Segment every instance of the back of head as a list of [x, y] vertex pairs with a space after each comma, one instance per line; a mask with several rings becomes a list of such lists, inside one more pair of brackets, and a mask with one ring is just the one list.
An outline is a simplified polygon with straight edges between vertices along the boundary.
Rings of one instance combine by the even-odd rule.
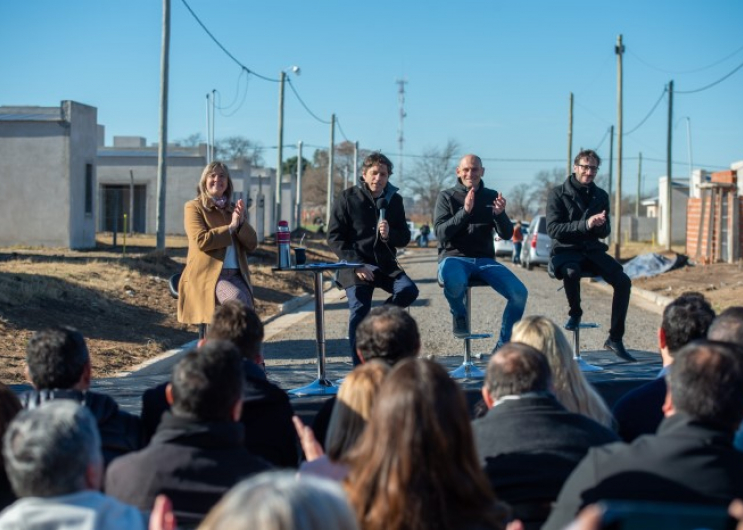
[[50, 497], [72, 493], [86, 489], [86, 472], [91, 464], [102, 470], [102, 459], [98, 429], [93, 415], [87, 408], [69, 400], [56, 400], [42, 404], [40, 407], [20, 412], [11, 423], [3, 440], [3, 452], [6, 470], [13, 489], [19, 497]]
[[549, 365], [545, 355], [533, 347], [522, 343], [511, 342], [506, 344], [493, 355], [488, 364], [485, 384], [491, 397], [495, 400], [508, 395], [520, 395], [530, 392], [542, 392], [550, 390], [551, 380], [551, 374]]
[[1, 440], [8, 426], [13, 418], [22, 410], [22, 406], [18, 398], [15, 394], [9, 387], [2, 383], [0, 383], [0, 440]]
[[258, 359], [261, 353], [261, 347], [264, 337], [264, 326], [255, 311], [236, 300], [232, 300], [218, 306], [214, 312], [213, 319], [206, 337], [211, 340], [223, 340], [233, 343], [241, 353], [244, 358], [254, 361]]
[[716, 317], [710, 326], [707, 337], [711, 340], [728, 342], [743, 346], [743, 307], [739, 306], [734, 306], [726, 309]]
[[708, 329], [716, 315], [709, 302], [701, 293], [689, 292], [681, 295], [665, 307], [660, 328], [664, 331], [667, 348], [673, 354], [682, 347], [692, 341], [706, 337]]
[[172, 392], [173, 398], [172, 411], [174, 415], [201, 421], [232, 421], [232, 409], [237, 401], [241, 399], [243, 384], [243, 374], [241, 357], [235, 346], [225, 341], [209, 341], [199, 349], [188, 352], [174, 367], [172, 377]]
[[31, 381], [37, 389], [68, 389], [77, 384], [90, 360], [88, 350], [83, 337], [81, 333], [69, 327], [56, 327], [41, 330], [37, 332], [29, 339], [26, 350], [26, 361]]
[[337, 399], [329, 422], [325, 446], [328, 457], [334, 461], [339, 460], [355, 443], [361, 434], [369, 419], [372, 408], [384, 379], [390, 370], [389, 366], [383, 362], [373, 361], [356, 367], [344, 380], [338, 392]]
[[372, 309], [356, 329], [356, 347], [366, 361], [373, 359], [378, 359], [392, 365], [405, 358], [417, 356], [421, 343], [417, 323], [409, 313], [400, 307], [392, 305], [382, 305]]
[[496, 506], [493, 494], [477, 460], [467, 406], [462, 392], [439, 363], [417, 358], [403, 360], [394, 367], [383, 383], [364, 433], [345, 459], [350, 468], [346, 484], [352, 506], [367, 529], [446, 527], [453, 524], [452, 519], [479, 521], [499, 520], [500, 513], [492, 513]]
[[297, 475], [291, 471], [262, 473], [241, 482], [228, 492], [218, 504], [214, 507], [200, 526], [199, 530], [354, 530], [359, 527], [343, 491], [337, 483], [309, 475]]
[[677, 411], [684, 412], [696, 420], [719, 426], [730, 432], [736, 431], [743, 417], [743, 347], [729, 343], [703, 340], [699, 340], [686, 345], [677, 352], [666, 376], [674, 407]]

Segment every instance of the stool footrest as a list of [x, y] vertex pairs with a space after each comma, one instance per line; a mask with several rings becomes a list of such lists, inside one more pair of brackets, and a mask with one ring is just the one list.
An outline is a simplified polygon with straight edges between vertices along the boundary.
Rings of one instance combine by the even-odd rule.
[[491, 333], [470, 333], [469, 335], [462, 337], [460, 337], [460, 339], [469, 340], [476, 340], [483, 339], [492, 338], [493, 334]]
[[598, 323], [587, 323], [581, 322], [578, 326], [582, 329], [589, 329], [596, 328], [600, 327]]
[[485, 372], [484, 372], [471, 362], [465, 362], [454, 370], [448, 373], [454, 379], [485, 379]]

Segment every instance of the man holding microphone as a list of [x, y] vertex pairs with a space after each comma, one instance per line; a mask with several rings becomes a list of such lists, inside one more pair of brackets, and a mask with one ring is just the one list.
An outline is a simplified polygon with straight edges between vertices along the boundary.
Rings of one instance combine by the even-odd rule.
[[402, 197], [397, 193], [398, 189], [388, 182], [392, 171], [392, 162], [383, 154], [376, 152], [366, 157], [362, 165], [362, 175], [358, 184], [342, 191], [333, 204], [328, 230], [328, 244], [340, 260], [364, 264], [359, 268], [339, 270], [338, 283], [346, 292], [350, 311], [349, 324], [349, 338], [353, 364], [358, 365], [362, 361], [358, 356], [355, 345], [356, 327], [370, 311], [374, 289], [379, 287], [392, 295], [384, 302], [407, 308], [418, 298], [418, 290], [415, 284], [403, 271], [396, 259], [397, 248], [403, 248], [409, 243], [411, 236], [405, 214]]
[[440, 193], [436, 202], [434, 226], [438, 242], [438, 278], [441, 283], [453, 317], [453, 334], [459, 338], [466, 338], [470, 333], [464, 300], [466, 295], [468, 282], [471, 277], [485, 281], [498, 293], [508, 300], [503, 314], [500, 332], [494, 351], [510, 340], [512, 327], [523, 315], [528, 294], [526, 287], [506, 266], [496, 262], [493, 241], [493, 228], [502, 239], [511, 239], [513, 232], [513, 226], [505, 211], [506, 200], [501, 193], [485, 187], [482, 181], [484, 170], [480, 157], [469, 153], [461, 158], [456, 169], [458, 180], [455, 186]]

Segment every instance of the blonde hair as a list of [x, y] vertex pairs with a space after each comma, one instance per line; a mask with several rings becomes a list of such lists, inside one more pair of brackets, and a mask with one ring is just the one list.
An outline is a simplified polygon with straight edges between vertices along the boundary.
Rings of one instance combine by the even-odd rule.
[[337, 400], [330, 418], [325, 443], [328, 458], [333, 461], [338, 461], [356, 442], [362, 433], [371, 414], [372, 406], [383, 381], [391, 369], [387, 364], [377, 361], [373, 361], [357, 367], [346, 377], [337, 394]]
[[597, 392], [588, 382], [573, 359], [571, 346], [563, 333], [554, 322], [544, 316], [530, 316], [522, 319], [513, 328], [511, 340], [529, 345], [542, 352], [547, 358], [552, 372], [553, 392], [562, 405], [571, 412], [579, 413], [591, 418], [609, 428], [614, 428], [614, 418], [606, 404]]
[[227, 199], [229, 206], [233, 192], [233, 185], [227, 165], [225, 163], [218, 161], [213, 161], [205, 166], [202, 172], [197, 188], [197, 198], [205, 208], [209, 207], [210, 196], [206, 189], [206, 179], [211, 175], [219, 171], [224, 174], [227, 179], [227, 188], [224, 195]]

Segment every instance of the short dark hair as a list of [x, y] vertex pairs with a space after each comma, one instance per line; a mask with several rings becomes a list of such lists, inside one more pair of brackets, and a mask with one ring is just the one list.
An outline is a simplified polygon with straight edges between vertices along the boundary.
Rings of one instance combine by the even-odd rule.
[[495, 399], [508, 395], [520, 395], [527, 392], [549, 391], [551, 383], [551, 372], [548, 360], [544, 354], [535, 348], [526, 344], [515, 342], [509, 342], [502, 346], [492, 357], [488, 364], [485, 384], [488, 392]]
[[393, 164], [388, 157], [387, 157], [380, 152], [373, 152], [367, 156], [364, 160], [362, 164], [362, 173], [367, 172], [365, 171], [375, 165], [386, 165], [388, 172], [388, 176], [391, 176], [393, 173]]
[[416, 356], [420, 349], [420, 335], [416, 321], [407, 311], [395, 305], [386, 304], [372, 309], [357, 327], [356, 332], [356, 346], [365, 360], [378, 359], [392, 365], [405, 358]]
[[714, 319], [708, 330], [708, 338], [712, 340], [728, 342], [743, 346], [743, 307], [739, 306], [734, 306], [726, 309]]
[[715, 317], [715, 313], [710, 303], [700, 292], [688, 292], [682, 294], [665, 307], [660, 328], [664, 331], [668, 349], [672, 354], [693, 340], [704, 338], [707, 336], [708, 329]]
[[244, 358], [251, 360], [255, 360], [261, 352], [261, 347], [264, 336], [264, 326], [257, 314], [243, 303], [232, 299], [217, 307], [207, 334], [208, 340], [224, 340], [233, 343], [238, 349]]
[[26, 361], [31, 381], [37, 389], [68, 389], [77, 384], [90, 360], [89, 353], [84, 338], [80, 332], [70, 327], [59, 326], [41, 330], [34, 333], [27, 343], [26, 352]]
[[209, 341], [200, 348], [188, 352], [174, 367], [172, 377], [172, 389], [173, 399], [172, 410], [174, 415], [204, 421], [228, 421], [232, 419], [231, 414], [232, 408], [242, 395], [243, 382], [242, 359], [237, 349], [232, 343], [225, 341]]
[[674, 408], [689, 415], [696, 420], [717, 425], [730, 432], [735, 432], [743, 419], [743, 347], [724, 342], [705, 340], [694, 341], [682, 348], [677, 352], [666, 376], [673, 402]]
[[599, 167], [601, 163], [601, 159], [597, 153], [593, 150], [589, 149], [584, 149], [579, 152], [574, 159], [574, 165], [579, 165], [582, 158], [594, 158]]

